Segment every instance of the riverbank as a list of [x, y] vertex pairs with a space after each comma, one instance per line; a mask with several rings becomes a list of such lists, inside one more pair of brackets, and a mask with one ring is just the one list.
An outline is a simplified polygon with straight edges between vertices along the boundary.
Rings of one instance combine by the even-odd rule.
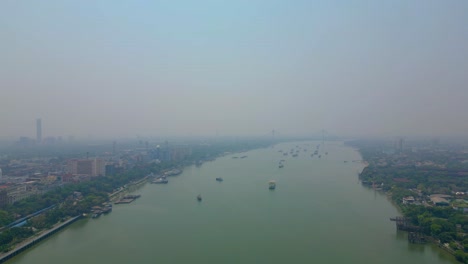
[[57, 225], [50, 229], [42, 231], [42, 232], [34, 235], [34, 236], [23, 241], [18, 244], [12, 249], [5, 253], [0, 254], [0, 263], [3, 263], [20, 253], [46, 238], [50, 236], [79, 219], [80, 219], [81, 215], [79, 215], [67, 220], [64, 222]]
[[115, 202], [119, 200], [122, 196], [124, 196], [130, 192], [134, 190], [134, 187], [138, 187], [140, 185], [146, 184], [149, 177], [150, 176], [146, 176], [140, 180], [133, 182], [131, 182], [122, 187], [117, 191], [110, 194], [109, 195], [109, 201], [111, 202]]
[[[359, 179], [364, 186], [383, 192], [386, 196], [388, 201], [396, 208], [400, 215], [406, 218], [403, 231], [407, 232], [408, 236], [408, 243], [413, 244], [427, 243], [435, 246], [440, 249], [446, 254], [450, 255], [462, 263], [468, 263], [458, 259], [456, 253], [458, 252], [450, 247], [451, 243], [442, 241], [439, 237], [427, 234], [427, 229], [420, 224], [416, 226], [413, 223], [416, 216], [418, 222], [422, 221], [418, 215], [424, 215], [424, 212], [439, 210], [448, 210], [448, 213], [443, 216], [426, 216], [424, 221], [432, 221], [432, 219], [442, 219], [447, 220], [445, 215], [455, 212], [451, 207], [446, 208], [428, 204], [423, 201], [418, 204], [405, 204], [404, 199], [414, 199], [413, 196], [417, 199], [424, 199], [419, 197], [423, 196], [418, 189], [407, 187], [413, 185], [419, 186], [420, 182], [415, 181], [409, 177], [404, 178], [400, 176], [394, 179], [395, 185], [384, 184], [379, 177], [382, 175], [382, 171], [388, 170], [388, 166], [389, 162], [381, 157], [377, 159], [371, 157], [375, 160], [365, 160], [366, 165], [359, 174]], [[393, 175], [398, 175], [399, 167], [395, 167]], [[437, 223], [435, 226], [431, 225], [430, 230], [441, 223]], [[358, 147], [358, 151], [363, 157], [363, 154]], [[398, 186], [402, 183], [406, 188]], [[396, 229], [399, 229], [397, 221], [396, 223]], [[414, 209], [418, 207], [419, 209]]]

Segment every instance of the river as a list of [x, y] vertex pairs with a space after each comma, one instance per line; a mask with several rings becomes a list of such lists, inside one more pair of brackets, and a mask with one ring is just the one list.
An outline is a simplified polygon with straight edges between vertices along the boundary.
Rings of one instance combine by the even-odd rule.
[[[362, 163], [352, 161], [361, 159], [358, 152], [340, 142], [327, 142], [320, 149], [321, 158], [311, 156], [318, 142], [280, 143], [273, 147], [225, 156], [204, 164], [200, 167], [190, 166], [179, 176], [170, 177], [167, 185], [146, 184], [136, 192], [143, 196], [131, 204], [115, 205], [112, 212], [97, 219], [81, 220], [6, 263], [11, 264], [38, 263], [58, 264], [107, 263], [123, 264], [132, 263], [270, 263], [376, 263], [407, 264], [457, 263], [453, 257], [432, 245], [416, 245], [407, 243], [406, 233], [396, 231], [395, 224], [388, 219], [399, 214], [396, 209], [384, 195], [362, 186], [358, 180], [358, 173], [363, 167]], [[297, 146], [308, 151], [301, 150], [298, 157], [284, 156], [279, 150], [288, 151]], [[268, 180], [276, 180], [277, 190], [268, 190]], [[284, 168], [278, 168], [278, 161], [285, 158]], [[203, 196], [202, 203], [195, 200], [198, 193]], [[223, 177], [223, 182], [214, 181], [216, 177]], [[233, 159], [245, 155], [249, 157]]]

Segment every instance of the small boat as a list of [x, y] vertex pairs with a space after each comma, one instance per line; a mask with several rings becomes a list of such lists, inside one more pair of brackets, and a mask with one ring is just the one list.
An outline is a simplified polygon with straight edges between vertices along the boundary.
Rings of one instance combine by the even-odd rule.
[[276, 182], [272, 180], [273, 181], [269, 181], [269, 188], [270, 190], [274, 190], [276, 187]]
[[217, 177], [216, 180], [217, 181], [221, 182], [222, 180], [223, 182], [223, 178], [219, 177]]
[[96, 211], [92, 216], [92, 218], [98, 218], [101, 214], [103, 212], [99, 211]]
[[283, 164], [279, 164], [279, 168], [283, 168], [285, 166]]
[[200, 194], [197, 196], [197, 200], [199, 201], [202, 201], [202, 198]]

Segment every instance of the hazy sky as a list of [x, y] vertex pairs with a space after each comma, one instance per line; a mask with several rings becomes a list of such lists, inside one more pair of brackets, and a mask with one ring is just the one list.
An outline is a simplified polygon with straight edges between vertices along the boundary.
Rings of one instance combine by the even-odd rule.
[[263, 135], [274, 129], [280, 134], [304, 135], [324, 129], [338, 135], [375, 135], [392, 136], [425, 135], [436, 136], [468, 134], [468, 0], [319, 1], [249, 0], [213, 1], [71, 1], [1, 0], [0, 8], [0, 137], [35, 136], [35, 118], [42, 118], [44, 136], [98, 136], [175, 135], [180, 136], [213, 135]]

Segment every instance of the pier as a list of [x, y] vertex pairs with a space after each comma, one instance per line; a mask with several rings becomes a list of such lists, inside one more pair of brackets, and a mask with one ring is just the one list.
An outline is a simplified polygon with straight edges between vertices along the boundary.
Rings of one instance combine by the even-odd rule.
[[391, 218], [390, 219], [391, 221], [395, 221], [396, 223], [397, 230], [413, 232], [415, 232], [419, 231], [419, 227], [417, 226], [412, 225], [410, 219], [403, 217], [397, 216], [399, 217]]
[[406, 231], [408, 231], [408, 240], [410, 243], [414, 243], [419, 244], [426, 243], [426, 239], [425, 235], [420, 232], [420, 230], [419, 226], [416, 226], [412, 224], [409, 218], [399, 216], [394, 218], [390, 218], [391, 221], [395, 221], [396, 223], [397, 230]]
[[0, 254], [0, 263], [3, 263], [8, 260], [17, 255], [48, 237], [59, 231], [65, 227], [79, 219], [82, 216], [80, 215], [72, 218], [42, 233], [38, 236], [30, 239], [26, 241], [24, 241], [18, 245], [12, 250], [3, 254]]

